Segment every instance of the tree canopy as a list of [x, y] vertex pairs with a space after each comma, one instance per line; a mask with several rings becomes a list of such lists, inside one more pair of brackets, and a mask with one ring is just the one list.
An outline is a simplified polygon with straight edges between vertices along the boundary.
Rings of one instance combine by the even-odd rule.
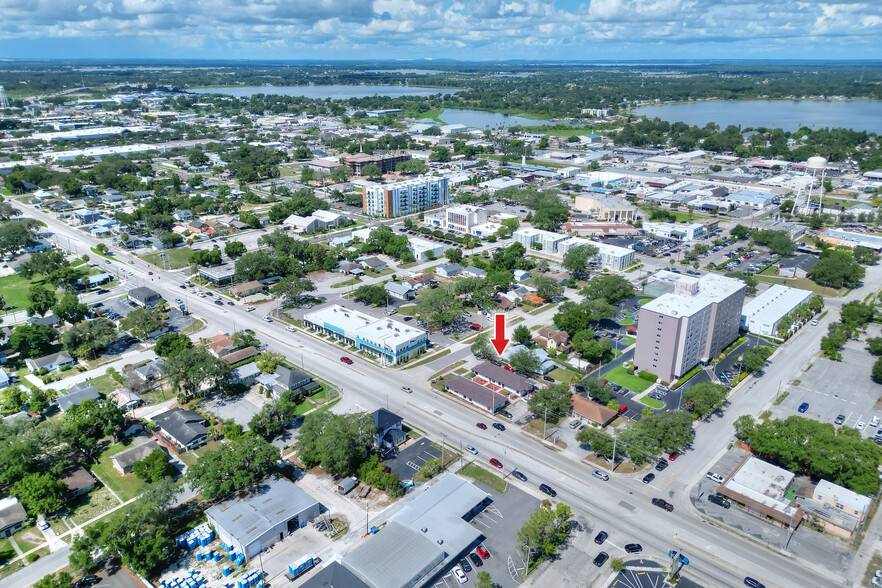
[[188, 470], [187, 479], [192, 488], [200, 492], [206, 500], [213, 501], [224, 497], [236, 491], [241, 490], [261, 481], [271, 472], [280, 456], [279, 450], [259, 436], [254, 435], [244, 437], [237, 442], [223, 444], [213, 451], [208, 451]]
[[597, 275], [591, 279], [586, 287], [579, 292], [588, 300], [603, 300], [612, 305], [616, 305], [633, 295], [634, 291], [630, 282], [622, 276], [615, 274]]
[[376, 441], [377, 430], [371, 414], [362, 413], [338, 415], [330, 412], [308, 414], [301, 427], [296, 444], [298, 456], [308, 469], [319, 464], [325, 472], [335, 476], [345, 476], [356, 472], [361, 464], [368, 458], [369, 450]]

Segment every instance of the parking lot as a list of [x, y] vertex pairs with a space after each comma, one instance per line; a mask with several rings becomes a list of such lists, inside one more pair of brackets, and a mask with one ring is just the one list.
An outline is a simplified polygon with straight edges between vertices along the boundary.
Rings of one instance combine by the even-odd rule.
[[[786, 383], [782, 389], [787, 391], [788, 395], [780, 404], [771, 406], [772, 415], [776, 418], [786, 418], [793, 415], [799, 415], [798, 408], [805, 401], [809, 406], [801, 416], [832, 424], [839, 414], [845, 417], [842, 425], [859, 428], [863, 436], [872, 437], [877, 431], [868, 425], [874, 417], [882, 418], [882, 407], [878, 406], [880, 395], [877, 384], [870, 379], [870, 371], [876, 358], [866, 350], [864, 341], [849, 340], [842, 350], [842, 362], [821, 358], [816, 359], [809, 370], [801, 379]], [[879, 325], [870, 325], [868, 336], [880, 336]]]
[[248, 424], [253, 417], [258, 413], [262, 405], [260, 404], [256, 394], [250, 392], [234, 397], [228, 397], [222, 394], [218, 394], [204, 402], [203, 406], [219, 420], [231, 419], [248, 431]]
[[[479, 482], [473, 482], [476, 486], [490, 495], [492, 502], [469, 522], [486, 537], [480, 545], [490, 553], [490, 558], [482, 561], [482, 567], [476, 569], [471, 559], [467, 560], [473, 570], [465, 573], [471, 583], [480, 571], [487, 571], [491, 576], [495, 585], [504, 588], [514, 587], [521, 584], [520, 575], [526, 567], [517, 547], [517, 533], [528, 518], [539, 506], [539, 500], [516, 487], [510, 484], [502, 494]], [[442, 577], [433, 585], [437, 588], [453, 588], [460, 585], [450, 572]]]
[[[666, 585], [665, 580], [667, 576], [667, 572], [661, 570], [657, 571], [648, 568], [659, 567], [650, 562], [630, 561], [626, 561], [626, 566], [633, 566], [637, 569], [626, 569], [616, 575], [607, 587], [612, 588], [661, 588]], [[687, 578], [681, 577], [680, 581], [676, 585], [681, 588], [701, 588], [701, 585], [692, 581]], [[681, 576], [688, 574], [688, 565], [681, 572]]]
[[403, 480], [412, 479], [427, 460], [436, 459], [441, 458], [441, 451], [433, 447], [430, 439], [423, 437], [413, 442], [403, 449], [392, 456], [385, 459], [386, 464], [394, 474]]

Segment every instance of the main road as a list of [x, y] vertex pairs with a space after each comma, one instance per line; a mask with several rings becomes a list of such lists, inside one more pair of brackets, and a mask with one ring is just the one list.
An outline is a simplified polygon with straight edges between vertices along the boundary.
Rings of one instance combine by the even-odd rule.
[[[351, 367], [339, 362], [340, 349], [304, 333], [290, 333], [278, 322], [268, 323], [239, 306], [221, 306], [189, 296], [190, 311], [206, 320], [210, 332], [229, 332], [234, 322], [237, 329], [252, 328], [269, 348], [303, 364], [305, 368], [343, 389], [347, 407], [359, 406], [368, 411], [386, 405], [434, 439], [444, 439], [452, 448], [469, 442], [479, 450], [479, 459], [504, 458], [507, 473], [515, 467], [529, 478], [528, 484], [509, 479], [536, 494], [539, 482], [554, 486], [560, 499], [573, 507], [575, 514], [595, 526], [642, 544], [647, 555], [663, 561], [669, 549], [677, 548], [690, 556], [688, 575], [707, 586], [740, 586], [745, 575], [756, 576], [769, 586], [802, 588], [811, 577], [810, 585], [842, 586], [842, 577], [819, 562], [804, 561], [707, 524], [688, 503], [688, 491], [732, 438], [734, 418], [742, 414], [753, 414], [774, 396], [778, 381], [786, 381], [816, 352], [823, 327], [816, 327], [796, 337], [793, 342], [782, 347], [764, 378], [741, 386], [723, 417], [698, 427], [693, 451], [686, 452], [669, 470], [674, 481], [662, 490], [641, 484], [636, 476], [617, 475], [606, 483], [590, 476], [593, 468], [517, 429], [479, 431], [475, 422], [491, 420], [487, 414], [434, 391], [426, 383], [432, 372], [426, 365], [405, 370], [383, 368], [356, 356]], [[132, 272], [135, 283], [150, 286], [169, 300], [182, 296], [180, 286], [187, 278], [186, 272], [163, 271], [124, 251], [113, 251], [118, 260], [109, 264], [117, 273]], [[82, 254], [92, 245], [92, 237], [47, 214], [25, 207], [25, 214], [47, 223], [49, 229]], [[677, 505], [671, 514], [651, 505], [650, 499], [662, 493]], [[866, 283], [879, 284], [882, 270], [872, 267]], [[851, 293], [848, 299], [858, 299], [873, 290], [869, 285]], [[413, 395], [401, 390], [402, 385], [413, 388]]]

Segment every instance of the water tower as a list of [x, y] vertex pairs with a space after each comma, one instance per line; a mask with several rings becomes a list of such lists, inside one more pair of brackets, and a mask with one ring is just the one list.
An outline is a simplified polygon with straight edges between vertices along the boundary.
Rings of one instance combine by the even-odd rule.
[[[819, 201], [818, 208], [819, 215], [822, 211], [823, 193], [824, 189], [823, 186], [827, 163], [827, 159], [820, 156], [813, 156], [808, 159], [806, 165], [806, 172], [812, 176], [813, 181], [808, 190], [803, 210], [803, 214], [811, 214], [811, 203], [816, 184], [818, 184]], [[820, 182], [817, 182], [818, 176], [820, 176]]]

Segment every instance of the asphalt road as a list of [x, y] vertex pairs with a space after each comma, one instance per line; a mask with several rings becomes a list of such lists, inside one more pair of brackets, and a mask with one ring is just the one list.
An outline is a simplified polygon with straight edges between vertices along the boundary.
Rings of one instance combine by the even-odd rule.
[[[271, 350], [296, 358], [302, 350], [305, 368], [341, 387], [346, 400], [341, 406], [374, 410], [388, 397], [389, 408], [431, 436], [458, 448], [460, 441], [474, 445], [480, 451], [478, 461], [491, 459], [506, 450], [506, 471], [515, 466], [529, 477], [529, 484], [514, 483], [539, 497], [537, 485], [544, 482], [557, 489], [559, 499], [572, 506], [575, 513], [603, 521], [604, 527], [643, 543], [646, 556], [663, 556], [676, 542], [690, 558], [689, 575], [706, 586], [738, 586], [748, 572], [756, 574], [757, 566], [762, 565], [764, 584], [783, 588], [803, 586], [807, 573], [821, 585], [842, 586], [842, 571], [828, 569], [823, 562], [808, 562], [780, 554], [771, 548], [745, 541], [726, 531], [708, 526], [688, 502], [688, 489], [700, 479], [733, 437], [732, 421], [740, 415], [756, 413], [774, 397], [779, 381], [787, 381], [811, 359], [828, 322], [838, 319], [838, 312], [830, 312], [819, 328], [804, 330], [781, 349], [763, 379], [746, 381], [734, 395], [725, 415], [698, 426], [694, 449], [686, 453], [651, 485], [640, 484], [639, 476], [616, 476], [606, 483], [590, 477], [591, 467], [551, 448], [513, 427], [502, 433], [492, 429], [482, 431], [475, 428], [477, 411], [432, 391], [425, 383], [433, 368], [425, 366], [404, 370], [383, 369], [354, 355], [351, 367], [339, 362], [340, 349], [303, 334], [286, 332], [280, 322], [266, 323], [242, 307], [217, 306], [203, 299], [190, 297], [191, 311], [209, 322], [203, 336], [229, 331], [233, 320], [238, 328], [252, 328]], [[117, 251], [118, 265], [135, 272], [138, 282], [151, 287], [170, 300], [183, 292], [177, 286], [186, 279], [185, 272], [163, 272], [135, 258], [134, 265], [128, 264], [129, 254]], [[46, 222], [50, 229], [81, 243], [80, 250], [87, 250], [90, 237], [58, 221], [54, 216], [26, 208], [26, 214]], [[869, 269], [865, 286], [850, 293], [849, 300], [860, 299], [882, 283], [882, 267]], [[651, 506], [650, 498], [661, 495], [677, 506], [673, 514]], [[399, 389], [405, 384], [415, 391], [408, 395]], [[150, 283], [147, 271], [154, 271], [154, 281]]]

